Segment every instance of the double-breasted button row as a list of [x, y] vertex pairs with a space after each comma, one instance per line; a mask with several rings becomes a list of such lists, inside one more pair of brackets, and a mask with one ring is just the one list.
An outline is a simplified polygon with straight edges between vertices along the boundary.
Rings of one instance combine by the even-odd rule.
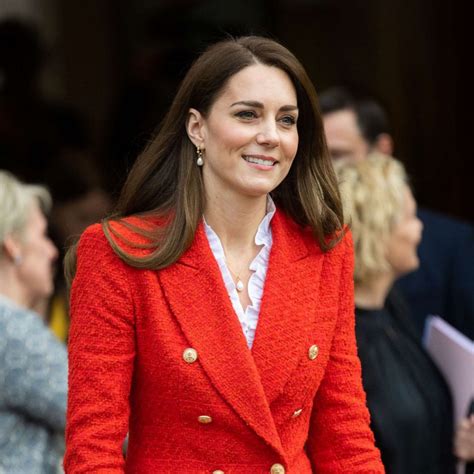
[[[196, 362], [198, 358], [198, 354], [196, 350], [193, 348], [186, 348], [183, 352], [182, 356], [184, 361], [190, 364]], [[207, 415], [201, 415], [197, 417], [197, 421], [202, 424], [208, 424], [212, 423], [213, 420], [211, 416]], [[222, 472], [224, 471], [213, 471], [216, 473]]]
[[[183, 353], [183, 358], [187, 363], [191, 363], [195, 362], [198, 358], [198, 354], [196, 350], [193, 348], [186, 348]], [[308, 357], [310, 360], [314, 360], [318, 357], [319, 350], [318, 346], [316, 344], [312, 344], [308, 350]]]
[[278, 463], [276, 463], [272, 465], [270, 470], [270, 474], [285, 474], [285, 469], [283, 465]]
[[[185, 362], [189, 363], [193, 363], [198, 359], [198, 355], [197, 351], [193, 348], [186, 348], [183, 353], [183, 358]], [[312, 344], [308, 350], [308, 357], [310, 360], [314, 360], [318, 357], [319, 350], [318, 346], [316, 344]]]
[[308, 357], [310, 360], [314, 360], [317, 358], [319, 351], [318, 345], [314, 344], [312, 345], [311, 345], [308, 351]]
[[[278, 463], [276, 463], [272, 465], [270, 470], [270, 474], [285, 474], [286, 470], [285, 470], [284, 466]], [[224, 474], [226, 473], [222, 470], [216, 470], [212, 471], [212, 474]]]

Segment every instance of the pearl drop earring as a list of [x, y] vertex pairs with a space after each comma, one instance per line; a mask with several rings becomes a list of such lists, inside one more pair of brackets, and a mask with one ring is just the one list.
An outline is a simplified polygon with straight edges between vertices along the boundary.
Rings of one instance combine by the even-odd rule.
[[198, 166], [202, 167], [204, 163], [202, 152], [201, 148], [198, 145], [196, 148], [197, 155], [198, 157], [196, 162]]

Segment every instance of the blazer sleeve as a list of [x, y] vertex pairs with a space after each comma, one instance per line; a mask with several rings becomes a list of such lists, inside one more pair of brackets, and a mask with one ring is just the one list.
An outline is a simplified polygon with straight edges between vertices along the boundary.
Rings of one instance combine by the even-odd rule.
[[71, 290], [71, 320], [69, 340], [69, 387], [66, 432], [66, 450], [64, 465], [67, 474], [90, 473], [124, 473], [122, 446], [128, 430], [129, 398], [135, 353], [134, 320], [134, 307], [128, 283], [125, 264], [115, 255], [98, 224], [87, 229], [79, 243], [77, 255], [77, 270]]
[[341, 272], [339, 290], [339, 310], [329, 359], [324, 376], [315, 398], [307, 445], [307, 450], [315, 471], [319, 473], [344, 474], [349, 472], [364, 474], [385, 473], [379, 452], [374, 443], [374, 437], [369, 425], [370, 420], [361, 378], [361, 367], [357, 352], [355, 333], [355, 318], [353, 276], [354, 263], [352, 237], [349, 230], [340, 245], [346, 248], [333, 260], [341, 265]]

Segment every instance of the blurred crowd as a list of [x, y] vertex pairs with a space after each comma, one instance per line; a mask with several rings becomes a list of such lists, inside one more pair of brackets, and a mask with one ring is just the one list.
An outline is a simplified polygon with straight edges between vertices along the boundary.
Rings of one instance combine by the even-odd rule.
[[[142, 58], [139, 74], [118, 99], [111, 121], [109, 142], [113, 144], [100, 158], [96, 153], [86, 121], [74, 108], [43, 98], [37, 81], [46, 55], [37, 30], [17, 20], [2, 20], [0, 28], [0, 474], [41, 473], [62, 472], [67, 379], [68, 292], [61, 266], [66, 252], [86, 227], [113, 212], [113, 195], [156, 122], [150, 107], [165, 108], [170, 82], [156, 64], [176, 67], [176, 63], [159, 60], [152, 54]], [[420, 342], [427, 315], [439, 315], [468, 338], [474, 340], [474, 225], [462, 222], [426, 209], [418, 209], [403, 163], [393, 158], [394, 146], [387, 114], [375, 100], [355, 97], [347, 90], [337, 87], [320, 94], [327, 143], [341, 187], [344, 209], [354, 236], [355, 248], [356, 332], [366, 393], [376, 439], [388, 473], [450, 473], [456, 457], [467, 462], [466, 473], [474, 469], [474, 417], [453, 421], [451, 393], [444, 379]], [[437, 453], [427, 448], [435, 442], [441, 447]], [[182, 53], [181, 64], [189, 64], [189, 57]], [[155, 80], [161, 74], [160, 95]], [[416, 471], [408, 471], [406, 466], [418, 466]]]

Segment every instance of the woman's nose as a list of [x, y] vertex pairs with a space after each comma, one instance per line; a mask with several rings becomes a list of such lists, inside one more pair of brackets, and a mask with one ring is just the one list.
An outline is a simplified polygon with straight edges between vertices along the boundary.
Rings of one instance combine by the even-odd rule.
[[419, 218], [417, 218], [418, 228], [418, 232], [419, 240], [421, 241], [423, 233], [424, 226], [422, 222]]
[[259, 145], [262, 145], [274, 147], [279, 145], [280, 139], [278, 131], [275, 123], [270, 123], [266, 122], [262, 124], [262, 127], [256, 137], [256, 140]]
[[59, 253], [57, 248], [51, 240], [49, 240], [49, 252], [51, 260], [52, 261], [56, 261], [58, 257]]

